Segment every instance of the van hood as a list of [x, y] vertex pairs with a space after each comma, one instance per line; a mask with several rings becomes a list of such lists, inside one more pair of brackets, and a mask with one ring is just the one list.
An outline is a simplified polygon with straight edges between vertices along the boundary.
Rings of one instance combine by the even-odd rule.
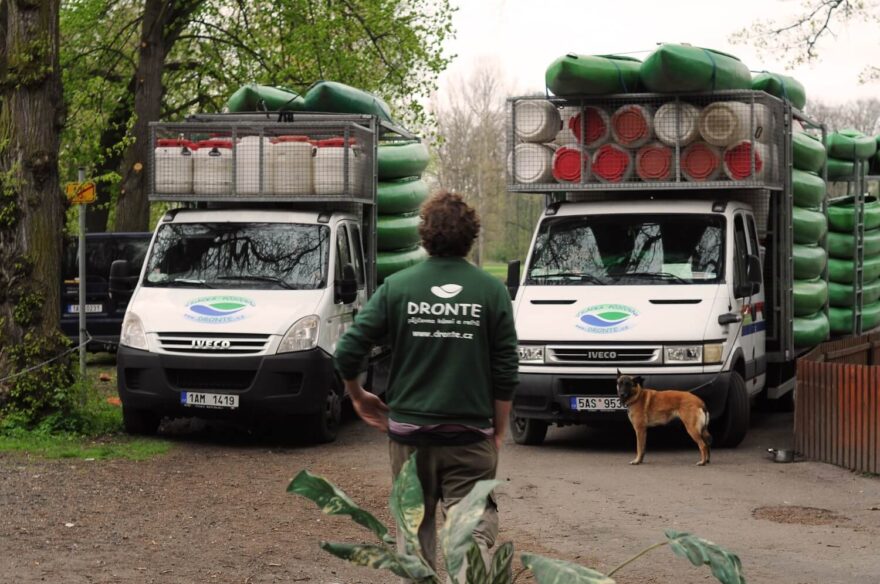
[[316, 313], [325, 290], [219, 290], [140, 287], [127, 309], [140, 317], [146, 333], [173, 332], [250, 333], [284, 335], [293, 323], [302, 317]]
[[715, 329], [710, 324], [710, 317], [717, 327], [717, 316], [728, 307], [715, 306], [723, 300], [724, 285], [705, 285], [609, 286], [526, 286], [519, 288], [516, 304], [516, 329], [521, 342], [599, 342], [634, 341], [691, 342], [704, 340], [706, 333]]

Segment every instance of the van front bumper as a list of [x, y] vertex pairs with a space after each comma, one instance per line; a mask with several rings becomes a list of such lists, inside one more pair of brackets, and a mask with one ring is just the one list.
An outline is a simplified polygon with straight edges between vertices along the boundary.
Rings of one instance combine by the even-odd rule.
[[[120, 346], [117, 355], [117, 376], [120, 399], [126, 408], [150, 411], [168, 417], [202, 417], [242, 419], [276, 419], [298, 414], [309, 415], [323, 410], [327, 394], [335, 377], [331, 356], [321, 349], [277, 355], [222, 357], [159, 354]], [[188, 406], [181, 404], [183, 392], [234, 394], [238, 396], [238, 407], [234, 409], [217, 409]]]
[[[534, 418], [560, 424], [576, 424], [627, 419], [626, 410], [596, 411], [578, 411], [572, 407], [572, 397], [616, 397], [616, 375], [572, 375], [561, 372], [552, 374], [536, 373], [520, 373], [518, 386], [514, 396], [513, 405], [514, 414], [520, 418]], [[660, 390], [672, 389], [692, 392], [705, 402], [712, 418], [716, 418], [724, 412], [730, 380], [730, 372], [711, 373], [644, 374], [646, 388]]]

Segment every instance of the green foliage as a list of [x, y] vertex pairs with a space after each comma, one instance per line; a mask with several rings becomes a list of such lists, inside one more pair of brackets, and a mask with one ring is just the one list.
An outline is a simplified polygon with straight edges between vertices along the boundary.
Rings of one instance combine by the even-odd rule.
[[92, 459], [107, 459], [120, 458], [132, 460], [143, 460], [167, 453], [173, 445], [166, 441], [151, 439], [137, 439], [126, 437], [117, 437], [111, 440], [98, 441], [81, 437], [64, 434], [47, 434], [35, 431], [19, 431], [9, 434], [0, 434], [0, 452], [21, 452], [50, 459], [69, 458]]
[[[38, 423], [45, 417], [53, 413], [64, 416], [73, 411], [80, 393], [72, 375], [68, 358], [62, 358], [37, 369], [12, 378], [7, 383], [8, 392], [0, 414], [4, 417], [13, 414], [21, 416], [29, 427]], [[55, 357], [69, 345], [69, 340], [57, 332], [46, 336], [30, 329], [21, 340], [8, 348], [8, 355], [14, 371], [24, 371], [27, 367]]]
[[569, 562], [531, 554], [523, 554], [521, 558], [524, 566], [533, 572], [538, 584], [615, 584], [615, 581], [600, 572]]
[[708, 565], [714, 577], [723, 584], [745, 584], [745, 578], [742, 572], [742, 565], [738, 556], [709, 541], [688, 533], [667, 530], [665, 534], [673, 553], [688, 560], [695, 566]]
[[443, 550], [448, 574], [452, 575], [459, 574], [473, 540], [472, 535], [481, 518], [486, 507], [486, 501], [490, 493], [501, 482], [494, 480], [477, 481], [470, 493], [448, 511], [446, 520], [440, 531], [440, 543]]

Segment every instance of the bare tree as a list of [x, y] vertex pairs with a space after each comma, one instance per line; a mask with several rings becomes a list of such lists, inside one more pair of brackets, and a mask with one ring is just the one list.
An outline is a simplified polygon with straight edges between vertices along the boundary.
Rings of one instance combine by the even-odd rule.
[[870, 98], [857, 100], [838, 105], [828, 104], [816, 101], [812, 101], [808, 103], [806, 110], [813, 119], [826, 125], [829, 131], [836, 131], [849, 128], [855, 129], [867, 135], [873, 136], [880, 133], [880, 99]]

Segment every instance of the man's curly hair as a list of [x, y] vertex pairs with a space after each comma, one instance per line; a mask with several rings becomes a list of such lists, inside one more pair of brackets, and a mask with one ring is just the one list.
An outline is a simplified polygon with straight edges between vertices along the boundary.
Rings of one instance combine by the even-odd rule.
[[423, 246], [431, 256], [446, 257], [463, 257], [468, 254], [480, 231], [480, 220], [475, 210], [465, 202], [460, 194], [443, 190], [436, 193], [422, 205], [420, 213], [421, 221], [419, 231]]

